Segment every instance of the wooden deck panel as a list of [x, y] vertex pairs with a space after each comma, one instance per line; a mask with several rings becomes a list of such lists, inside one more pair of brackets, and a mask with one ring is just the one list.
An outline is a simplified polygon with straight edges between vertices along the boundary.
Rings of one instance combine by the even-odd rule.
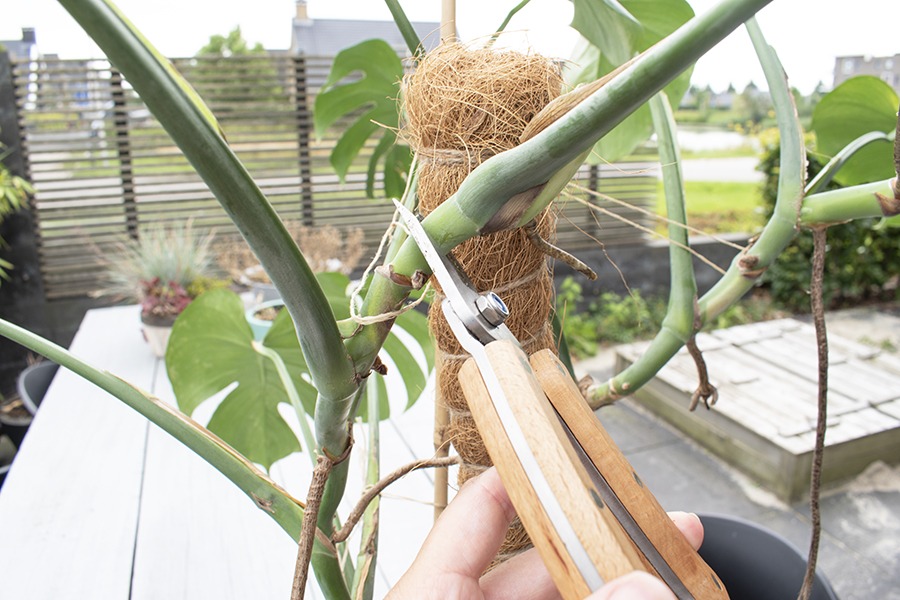
[[[806, 489], [817, 416], [817, 370], [815, 338], [812, 326], [790, 318], [712, 331], [710, 337], [718, 342], [704, 346], [705, 336], [698, 341], [708, 367], [711, 382], [718, 387], [719, 401], [712, 411], [687, 412], [690, 396], [697, 385], [696, 367], [686, 351], [680, 351], [655, 379], [636, 394], [648, 407], [733, 465], [737, 466], [786, 499], [796, 498]], [[829, 410], [827, 423], [825, 481], [837, 481], [856, 474], [874, 460], [900, 463], [900, 374], [900, 361], [878, 349], [830, 334]], [[617, 348], [618, 370], [637, 359], [648, 343], [635, 343]]]

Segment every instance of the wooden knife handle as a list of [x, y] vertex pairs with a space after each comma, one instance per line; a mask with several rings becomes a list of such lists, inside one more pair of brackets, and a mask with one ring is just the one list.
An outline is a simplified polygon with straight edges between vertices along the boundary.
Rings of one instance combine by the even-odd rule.
[[617, 447], [590, 408], [564, 366], [550, 350], [542, 350], [531, 356], [530, 362], [544, 392], [598, 469], [637, 524], [696, 600], [728, 599], [728, 595], [720, 579], [690, 545]]
[[[587, 473], [574, 452], [525, 355], [517, 345], [507, 341], [496, 341], [484, 347], [490, 362], [534, 458], [602, 580], [607, 581], [637, 569], [648, 570], [641, 555], [607, 508], [592, 491]], [[593, 590], [581, 573], [557, 532], [549, 526], [550, 518], [507, 434], [474, 360], [469, 359], [459, 372], [460, 383], [479, 431], [523, 524], [565, 600], [582, 600]]]

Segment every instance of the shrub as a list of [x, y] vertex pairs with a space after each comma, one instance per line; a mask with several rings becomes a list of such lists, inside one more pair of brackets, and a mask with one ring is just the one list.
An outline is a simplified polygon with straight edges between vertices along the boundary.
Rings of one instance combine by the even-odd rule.
[[[639, 290], [632, 290], [630, 294], [623, 296], [610, 292], [601, 294], [597, 300], [588, 302], [584, 299], [582, 286], [571, 277], [567, 277], [560, 283], [556, 299], [556, 308], [572, 358], [582, 358], [593, 356], [602, 345], [624, 343], [650, 338], [656, 333], [665, 315], [667, 306], [666, 299], [658, 296], [644, 297]], [[705, 325], [704, 330], [720, 329], [738, 325], [784, 317], [785, 312], [777, 308], [767, 293], [757, 291], [740, 302], [730, 307]]]

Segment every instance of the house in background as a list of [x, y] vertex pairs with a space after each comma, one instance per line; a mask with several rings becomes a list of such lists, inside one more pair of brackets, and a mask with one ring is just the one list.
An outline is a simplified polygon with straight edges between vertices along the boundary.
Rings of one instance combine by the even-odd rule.
[[891, 86], [900, 95], [900, 54], [896, 54], [892, 57], [850, 56], [840, 56], [835, 59], [834, 78], [834, 87], [855, 76], [868, 75], [880, 78]]
[[[323, 57], [333, 57], [342, 50], [369, 39], [378, 38], [385, 40], [402, 56], [409, 56], [409, 50], [394, 21], [381, 21], [342, 19], [312, 19], [308, 17], [307, 0], [296, 0], [296, 15], [293, 20], [290, 54]], [[431, 50], [440, 43], [440, 22], [413, 22], [412, 24], [426, 50]]]
[[0, 44], [9, 54], [12, 60], [18, 61], [33, 60], [37, 58], [36, 34], [34, 28], [22, 28], [22, 38], [19, 40], [0, 40]]

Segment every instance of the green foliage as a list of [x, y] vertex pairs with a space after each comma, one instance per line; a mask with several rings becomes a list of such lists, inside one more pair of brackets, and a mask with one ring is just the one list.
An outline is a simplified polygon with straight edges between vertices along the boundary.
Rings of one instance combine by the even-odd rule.
[[[830, 158], [859, 136], [875, 131], [890, 133], [895, 131], [897, 122], [898, 96], [888, 84], [878, 78], [870, 76], [862, 76], [849, 79], [823, 97], [813, 112], [812, 129], [816, 132], [817, 151]], [[894, 175], [891, 145], [887, 143], [869, 144], [843, 166], [835, 178], [840, 183], [847, 186], [887, 179]]]
[[601, 344], [614, 343], [625, 343], [652, 336], [665, 314], [665, 302], [657, 298], [646, 299], [638, 290], [633, 290], [629, 295], [623, 296], [610, 292], [603, 293], [595, 300], [588, 302], [583, 298], [583, 287], [571, 277], [566, 277], [560, 284], [556, 300], [556, 306], [571, 353], [574, 357], [581, 358], [595, 354]]
[[[231, 291], [219, 289], [203, 294], [188, 306], [174, 324], [166, 355], [167, 370], [180, 409], [190, 415], [207, 400], [236, 384], [227, 394], [213, 415], [208, 427], [245, 456], [268, 469], [273, 462], [301, 449], [295, 435], [279, 413], [278, 406], [282, 403], [290, 404], [290, 397], [279, 376], [273, 361], [258, 351], [240, 299]], [[416, 401], [425, 387], [428, 371], [433, 367], [431, 343], [425, 317], [414, 311], [409, 311], [398, 318], [395, 327], [413, 338], [427, 360], [424, 368], [405, 344], [393, 332], [384, 345], [384, 353], [403, 379], [408, 407]], [[309, 382], [309, 370], [299, 346], [296, 333], [288, 312], [283, 310], [279, 313], [261, 344], [277, 353], [284, 363], [305, 411], [312, 416], [318, 393]], [[348, 278], [338, 273], [320, 273], [316, 276], [336, 317], [349, 317]], [[385, 419], [391, 417], [387, 395], [382, 395], [378, 418]], [[365, 418], [364, 402], [360, 414]]]
[[[210, 420], [208, 427], [247, 458], [267, 469], [279, 459], [301, 449], [291, 429], [278, 412], [278, 404], [289, 401], [273, 362], [257, 352], [253, 346], [253, 333], [244, 315], [243, 305], [238, 295], [226, 290], [215, 290], [202, 295], [189, 305], [175, 322], [166, 353], [166, 367], [180, 410], [189, 415], [207, 399], [237, 382], [236, 386], [224, 398]], [[316, 396], [316, 390], [299, 375], [307, 370], [302, 354], [285, 343], [285, 329], [292, 333], [287, 312], [282, 310], [263, 343], [279, 353], [286, 364], [291, 365], [293, 382], [306, 410], [313, 410]]]
[[314, 113], [315, 128], [319, 136], [329, 127], [348, 117], [353, 122], [344, 130], [330, 156], [331, 164], [342, 179], [347, 175], [361, 151], [372, 137], [378, 140], [367, 167], [367, 195], [373, 198], [378, 164], [383, 161], [383, 189], [386, 196], [392, 198], [402, 198], [411, 161], [411, 154], [407, 146], [397, 143], [396, 132], [399, 126], [399, 113], [396, 100], [399, 94], [399, 83], [403, 76], [403, 66], [395, 51], [384, 40], [368, 40], [340, 52], [335, 59], [330, 74], [315, 102]]
[[240, 27], [236, 27], [225, 36], [218, 34], [211, 36], [209, 42], [198, 51], [197, 56], [203, 58], [189, 71], [185, 71], [188, 77], [195, 82], [209, 102], [214, 106], [218, 97], [229, 103], [240, 89], [252, 89], [257, 102], [261, 101], [281, 105], [284, 100], [284, 90], [281, 84], [282, 75], [278, 73], [263, 46], [258, 42], [252, 46], [243, 38]]
[[[688, 21], [694, 14], [689, 4], [683, 0], [573, 0], [575, 10], [572, 25], [584, 37], [570, 64], [576, 66], [566, 73], [567, 82], [574, 86], [596, 80], [654, 44]], [[652, 134], [652, 119], [647, 105], [637, 110], [597, 143], [589, 161], [613, 161], [628, 155]], [[689, 87], [692, 69], [688, 69], [664, 89], [669, 98], [682, 98]]]
[[206, 56], [213, 55], [225, 57], [255, 55], [265, 54], [266, 52], [262, 45], [258, 41], [252, 48], [247, 41], [243, 38], [240, 27], [236, 26], [226, 37], [218, 34], [211, 36], [209, 42], [198, 51], [198, 56]]
[[[602, 345], [631, 342], [652, 337], [658, 329], [666, 313], [666, 299], [656, 296], [646, 297], [636, 290], [625, 296], [610, 292], [601, 294], [598, 299], [589, 302], [584, 299], [582, 286], [572, 277], [566, 277], [560, 284], [557, 293], [556, 306], [570, 350], [575, 358], [584, 358], [594, 355]], [[720, 329], [743, 324], [784, 317], [785, 313], [767, 294], [757, 293], [728, 308], [705, 325], [704, 330]]]
[[[900, 276], [900, 261], [896, 261], [900, 240], [900, 230], [895, 228], [873, 229], [877, 219], [863, 219], [829, 228], [823, 290], [826, 306], [834, 307], [862, 301], [881, 299], [894, 293], [887, 286], [896, 286], [896, 278]], [[810, 269], [813, 243], [809, 233], [802, 233], [796, 237], [764, 275], [763, 280], [777, 303], [794, 312], [809, 312]], [[769, 148], [764, 154], [759, 167], [766, 175], [763, 193], [767, 220], [771, 215], [776, 195], [779, 164], [779, 150], [777, 145]], [[811, 153], [808, 157], [807, 178], [812, 179], [823, 167], [821, 160]], [[826, 189], [841, 187], [832, 182]]]
[[[0, 152], [0, 224], [8, 216], [22, 209], [26, 204], [28, 196], [34, 193], [34, 189], [29, 182], [19, 176], [13, 175], [2, 161], [7, 155], [8, 151]], [[13, 269], [13, 264], [0, 258], [0, 280], [9, 280], [8, 270]], [[0, 237], [0, 246], [5, 246], [6, 242]]]

